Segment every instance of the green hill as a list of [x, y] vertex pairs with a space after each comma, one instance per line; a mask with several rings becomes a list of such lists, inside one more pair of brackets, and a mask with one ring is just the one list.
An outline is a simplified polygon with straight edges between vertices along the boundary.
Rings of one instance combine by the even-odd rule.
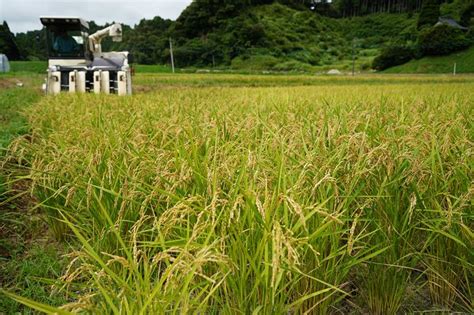
[[[370, 70], [375, 56], [383, 55], [377, 59], [376, 69], [382, 70], [418, 56], [437, 54], [441, 50], [428, 47], [430, 43], [419, 41], [425, 29], [432, 30], [439, 16], [451, 15], [468, 26], [471, 12], [464, 9], [467, 0], [432, 0], [443, 5], [431, 5], [436, 9], [429, 13], [422, 30], [419, 17], [423, 15], [422, 1], [392, 0], [357, 1], [351, 0], [318, 1], [318, 5], [311, 10], [311, 0], [194, 0], [181, 14], [176, 21], [166, 20], [159, 17], [141, 20], [137, 25], [131, 26], [124, 25], [124, 42], [114, 44], [109, 38], [103, 41], [103, 51], [118, 50], [130, 51], [139, 65], [165, 65], [170, 63], [169, 38], [173, 41], [175, 63], [178, 68], [205, 68], [267, 71], [304, 71], [317, 72], [332, 69], [351, 71], [354, 58], [356, 71]], [[33, 31], [15, 35], [23, 60], [45, 60], [44, 39], [44, 31]], [[438, 36], [445, 45], [442, 53], [463, 49], [474, 41], [474, 28], [467, 37], [457, 28], [458, 35], [449, 30]], [[91, 33], [103, 27], [91, 21]], [[455, 49], [456, 45], [464, 41], [465, 45]], [[432, 35], [423, 37], [431, 41]], [[402, 52], [406, 52], [406, 58], [402, 58]]]
[[417, 60], [413, 60], [405, 64], [384, 70], [384, 73], [453, 73], [454, 64], [456, 63], [457, 73], [474, 73], [474, 46], [464, 51], [445, 56], [425, 57]]
[[[356, 59], [356, 70], [368, 70], [374, 57], [379, 53], [382, 46], [393, 41], [406, 41], [416, 37], [416, 16], [403, 13], [380, 13], [350, 18], [332, 18], [320, 15], [310, 11], [297, 9], [278, 3], [248, 7], [232, 17], [227, 17], [210, 26], [200, 25], [201, 32], [196, 32], [197, 26], [191, 27], [203, 22], [194, 17], [200, 9], [191, 7], [186, 10], [172, 28], [171, 33], [175, 40], [175, 55], [178, 66], [191, 66], [206, 67], [215, 65], [222, 66], [229, 66], [235, 69], [270, 70], [283, 71], [294, 70], [319, 71], [334, 68], [342, 70], [351, 70], [353, 51]], [[165, 63], [169, 57], [166, 48], [162, 56]]]
[[416, 19], [409, 17], [405, 14], [391, 14], [385, 13], [347, 19], [338, 19], [325, 17], [306, 11], [300, 11], [278, 4], [257, 7], [253, 11], [257, 21], [264, 31], [264, 43], [262, 49], [252, 49], [232, 61], [232, 66], [238, 68], [252, 66], [253, 62], [263, 58], [261, 55], [267, 55], [266, 59], [273, 70], [289, 70], [293, 69], [310, 70], [325, 70], [331, 68], [343, 70], [349, 70], [352, 66], [352, 58], [353, 48], [356, 61], [356, 70], [368, 69], [373, 59], [379, 52], [380, 47], [394, 38], [404, 38], [416, 24]]

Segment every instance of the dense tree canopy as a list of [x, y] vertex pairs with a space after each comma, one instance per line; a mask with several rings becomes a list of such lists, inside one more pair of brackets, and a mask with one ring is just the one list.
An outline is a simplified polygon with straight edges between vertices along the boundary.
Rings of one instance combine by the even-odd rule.
[[33, 60], [43, 60], [47, 58], [46, 35], [45, 30], [35, 30], [33, 31], [29, 31], [25, 33], [20, 33], [16, 34], [16, 41], [20, 51], [22, 59]]
[[172, 23], [172, 20], [165, 20], [159, 17], [156, 17], [150, 20], [142, 19], [134, 29], [129, 31], [122, 44], [122, 48], [129, 50], [134, 56], [136, 60], [143, 64], [151, 64], [159, 62], [161, 63], [163, 59], [168, 53], [167, 49], [169, 33], [168, 31]]
[[462, 24], [467, 27], [470, 26], [472, 18], [474, 17], [474, 1], [473, 1], [470, 3], [465, 5], [460, 14], [460, 16], [461, 24]]
[[7, 57], [11, 60], [17, 60], [21, 58], [20, 52], [15, 39], [14, 35], [12, 34], [6, 21], [4, 21], [0, 26], [0, 53], [7, 55]]
[[438, 26], [423, 30], [420, 35], [419, 40], [419, 46], [423, 55], [445, 55], [468, 48], [470, 43], [462, 30], [446, 25], [438, 25]]
[[437, 23], [440, 15], [440, 6], [438, 2], [438, 0], [425, 0], [423, 3], [419, 17], [418, 22], [418, 29], [420, 29], [424, 27], [430, 27]]
[[351, 16], [355, 16], [368, 14], [375, 13], [392, 13], [413, 12], [419, 10], [422, 4], [422, 0], [337, 0], [333, 2], [337, 10], [338, 13], [344, 17]]

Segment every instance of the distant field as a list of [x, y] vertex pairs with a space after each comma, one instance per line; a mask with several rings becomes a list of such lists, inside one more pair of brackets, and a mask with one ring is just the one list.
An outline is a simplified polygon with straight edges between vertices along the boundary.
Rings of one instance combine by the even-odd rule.
[[[50, 235], [70, 246], [69, 266], [50, 282], [68, 302], [62, 310], [107, 314], [220, 313], [228, 314], [347, 313], [393, 314], [420, 311], [473, 312], [472, 244], [473, 155], [474, 76], [371, 76], [353, 77], [204, 74], [136, 74], [134, 96], [124, 97], [97, 95], [64, 95], [42, 98], [27, 112], [31, 136], [17, 141], [8, 153], [9, 161], [20, 161], [26, 169], [18, 172], [31, 183], [31, 192], [46, 216]], [[14, 281], [6, 288], [10, 298], [40, 310], [48, 308], [20, 297], [37, 299]], [[64, 301], [42, 297], [41, 301], [54, 306], [64, 305]]]
[[137, 73], [171, 73], [172, 71], [171, 67], [163, 65], [134, 65], [134, 67]]
[[[22, 113], [31, 105], [40, 99], [41, 93], [40, 88], [42, 80], [41, 75], [31, 74], [23, 74], [14, 78], [9, 75], [2, 74], [0, 77], [0, 157], [3, 153], [10, 141], [19, 135], [26, 133], [28, 129], [24, 115]], [[17, 86], [18, 82], [22, 84], [22, 87]]]
[[47, 67], [47, 62], [45, 61], [11, 61], [10, 63], [12, 72], [25, 72], [42, 73], [46, 73]]
[[[27, 72], [42, 73], [46, 73], [47, 67], [47, 61], [10, 61], [11, 67], [11, 72]], [[161, 65], [136, 65], [135, 67], [137, 72], [152, 73], [156, 73], [171, 72], [171, 68]]]
[[474, 76], [466, 75], [462, 75], [455, 77], [448, 75], [411, 75], [413, 76], [401, 75], [369, 74], [356, 76], [344, 75], [337, 76], [300, 74], [296, 75], [276, 74], [254, 74], [250, 75], [244, 74], [213, 73], [197, 74], [162, 74], [158, 75], [146, 73], [142, 73], [134, 77], [134, 87], [137, 92], [157, 90], [161, 88], [178, 87], [259, 87], [324, 86], [332, 87], [349, 85], [358, 86], [362, 85], [369, 86], [373, 84], [380, 85], [430, 85], [443, 83], [448, 85], [455, 84], [472, 84]]
[[[175, 69], [176, 73], [212, 72], [227, 72], [229, 73], [236, 72], [244, 74], [251, 73], [260, 73], [265, 72], [266, 69], [260, 65], [255, 65], [255, 69], [251, 67], [239, 69], [223, 68], [215, 68], [210, 67], [206, 69], [190, 68], [182, 69], [178, 67]], [[39, 73], [45, 73], [47, 68], [47, 63], [43, 61], [11, 61], [11, 72], [16, 73], [22, 72]], [[345, 72], [350, 72], [352, 68], [352, 63], [345, 61], [334, 65], [313, 67], [302, 69], [292, 69], [282, 70], [279, 72], [286, 74], [309, 73], [326, 72], [331, 69], [338, 69]], [[143, 65], [135, 64], [133, 66], [137, 74], [142, 73], [172, 73], [172, 68], [167, 65]], [[370, 64], [372, 57], [361, 57], [356, 60], [356, 71], [359, 72], [363, 64]]]

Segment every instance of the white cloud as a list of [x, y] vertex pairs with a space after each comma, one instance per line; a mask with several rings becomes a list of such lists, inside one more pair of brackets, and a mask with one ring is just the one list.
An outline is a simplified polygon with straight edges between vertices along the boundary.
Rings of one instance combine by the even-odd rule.
[[39, 21], [39, 16], [78, 16], [88, 20], [93, 20], [99, 24], [115, 21], [131, 25], [137, 24], [143, 18], [151, 18], [157, 16], [164, 18], [176, 19], [185, 7], [191, 3], [192, 0], [95, 0], [0, 0], [0, 22], [6, 20], [10, 27], [11, 31], [15, 33], [30, 30], [39, 29], [42, 27]]

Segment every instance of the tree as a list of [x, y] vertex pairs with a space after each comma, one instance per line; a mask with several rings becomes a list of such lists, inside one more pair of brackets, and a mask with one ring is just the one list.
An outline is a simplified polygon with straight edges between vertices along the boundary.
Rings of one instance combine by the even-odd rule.
[[4, 21], [2, 26], [1, 24], [0, 27], [0, 52], [6, 54], [9, 59], [12, 60], [17, 60], [21, 59], [20, 51], [19, 50], [17, 44], [16, 44], [14, 35], [11, 32], [8, 25], [6, 21]]
[[15, 37], [16, 43], [23, 59], [32, 60], [44, 60], [47, 58], [46, 37], [46, 29], [41, 29], [43, 30], [28, 31], [25, 33], [17, 33]]
[[424, 0], [423, 3], [417, 25], [418, 29], [421, 29], [425, 27], [431, 27], [437, 23], [440, 15], [440, 6], [438, 2], [438, 0]]
[[446, 55], [469, 47], [470, 41], [466, 37], [463, 31], [457, 28], [452, 27], [448, 25], [440, 25], [433, 27], [424, 29], [420, 34], [418, 42], [421, 51], [423, 55]]
[[474, 14], [474, 3], [471, 3], [464, 8], [461, 13], [461, 24], [466, 27], [469, 27], [470, 25], [471, 20]]
[[391, 46], [383, 49], [381, 54], [374, 59], [372, 66], [372, 68], [379, 71], [384, 70], [391, 67], [403, 64], [411, 60], [414, 55], [413, 50], [409, 47], [397, 45]]
[[169, 46], [169, 29], [173, 21], [163, 19], [159, 17], [155, 17], [149, 20], [143, 19], [135, 26], [133, 30], [131, 28], [126, 34], [124, 31], [124, 40], [120, 48], [124, 50], [129, 50], [135, 58], [136, 63], [147, 64], [166, 63], [170, 58], [164, 59], [163, 53]]
[[[376, 13], [398, 13], [407, 12], [411, 13], [419, 10], [422, 4], [422, 0], [334, 0], [332, 3], [332, 7], [338, 12], [340, 16], [344, 17], [357, 16]], [[321, 0], [319, 5], [323, 5], [325, 1]]]

